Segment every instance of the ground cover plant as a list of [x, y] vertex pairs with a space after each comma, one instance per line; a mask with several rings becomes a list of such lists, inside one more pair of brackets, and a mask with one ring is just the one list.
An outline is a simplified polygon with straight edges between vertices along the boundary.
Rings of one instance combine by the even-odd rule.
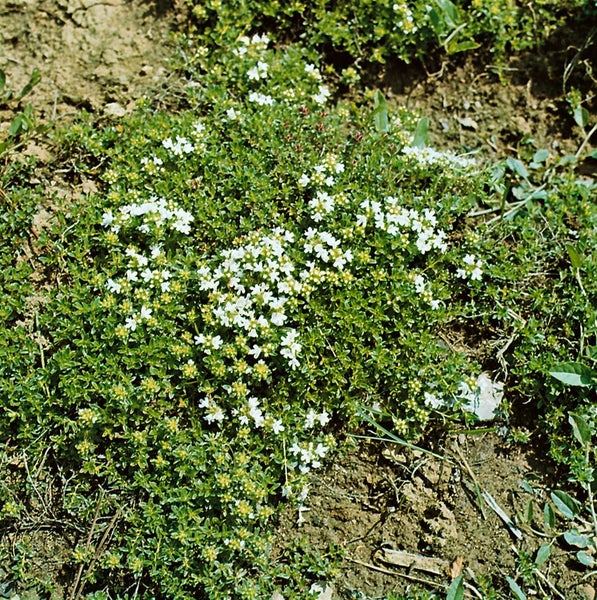
[[[368, 1], [353, 3], [343, 1], [321, 0], [313, 2], [262, 2], [258, 0], [224, 2], [217, 0], [202, 2], [185, 0], [191, 9], [194, 22], [203, 35], [219, 44], [225, 43], [246, 31], [273, 30], [279, 34], [331, 54], [349, 64], [356, 62], [378, 63], [398, 59], [407, 62], [417, 59], [429, 59], [438, 48], [451, 55], [476, 48], [482, 44], [493, 53], [498, 61], [503, 61], [508, 53], [541, 46], [558, 27], [565, 23], [570, 14], [580, 10], [588, 17], [595, 14], [594, 0], [544, 0], [528, 3], [521, 3], [510, 0], [471, 1], [451, 0], [380, 2]], [[349, 79], [355, 69], [350, 66]]]
[[[593, 549], [585, 531], [593, 476], [594, 384], [590, 364], [594, 359], [595, 228], [594, 183], [583, 180], [547, 150], [533, 147], [528, 156], [487, 167], [476, 157], [440, 152], [426, 145], [426, 119], [389, 105], [380, 92], [370, 92], [365, 106], [337, 98], [317, 52], [293, 45], [278, 47], [265, 33], [240, 37], [226, 50], [191, 43], [182, 49], [188, 76], [187, 110], [172, 114], [155, 111], [148, 100], [129, 118], [100, 129], [84, 118], [62, 135], [63, 152], [79, 152], [81, 171], [100, 172], [102, 192], [64, 206], [53, 229], [39, 235], [39, 258], [52, 285], [41, 306], [31, 302], [29, 262], [18, 258], [40, 191], [26, 187], [27, 165], [6, 171], [2, 186], [21, 191], [11, 196], [17, 210], [5, 213], [3, 306], [2, 419], [3, 456], [2, 517], [6, 524], [26, 521], [40, 501], [40, 490], [56, 484], [61, 500], [56, 520], [71, 522], [76, 543], [71, 597], [270, 598], [316, 597], [334, 574], [334, 548], [324, 556], [297, 545], [271, 560], [276, 511], [282, 502], [294, 504], [298, 520], [309, 493], [308, 476], [342, 446], [346, 431], [361, 429], [365, 417], [401, 437], [419, 441], [431, 424], [473, 421], [480, 372], [487, 368], [507, 372], [514, 401], [534, 396], [556, 457], [569, 465], [572, 477], [586, 485], [580, 504], [561, 494], [553, 501], [576, 525], [568, 531], [590, 569]], [[498, 353], [461, 351], [445, 342], [442, 332], [474, 329], [501, 345]], [[26, 579], [28, 547], [12, 548], [13, 577]], [[556, 382], [578, 384], [578, 395]], [[30, 473], [47, 477], [42, 489]], [[451, 588], [456, 598], [462, 577]]]

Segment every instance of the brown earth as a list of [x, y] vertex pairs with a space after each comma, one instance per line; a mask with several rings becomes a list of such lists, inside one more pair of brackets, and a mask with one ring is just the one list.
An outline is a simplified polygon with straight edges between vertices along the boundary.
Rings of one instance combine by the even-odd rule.
[[[294, 511], [283, 514], [279, 528], [280, 547], [300, 535], [322, 550], [331, 542], [346, 552], [340, 575], [335, 583], [333, 597], [358, 598], [357, 591], [378, 598], [395, 591], [403, 593], [417, 584], [444, 594], [452, 576], [466, 573], [468, 597], [483, 597], [479, 590], [484, 575], [504, 584], [507, 575], [520, 581], [520, 563], [515, 554], [534, 556], [538, 547], [550, 539], [537, 534], [542, 518], [531, 527], [522, 523], [529, 500], [541, 517], [547, 491], [558, 482], [554, 467], [534, 440], [525, 445], [512, 445], [494, 431], [473, 435], [460, 434], [422, 442], [437, 455], [392, 444], [363, 442], [314, 475], [301, 526]], [[34, 67], [39, 67], [43, 78], [26, 100], [35, 106], [39, 120], [64, 122], [84, 108], [103, 119], [117, 119], [133, 108], [137, 99], [147, 94], [167, 99], [177, 84], [166, 63], [174, 50], [168, 41], [177, 15], [169, 2], [134, 0], [6, 0], [0, 4], [0, 69], [5, 71], [9, 88], [22, 89]], [[517, 57], [503, 72], [512, 79], [507, 85], [498, 78], [499, 70], [476, 57], [445, 64], [441, 71], [428, 75], [421, 69], [388, 68], [376, 82], [392, 99], [431, 117], [431, 139], [436, 146], [464, 151], [480, 150], [491, 159], [516, 153], [522, 145], [575, 153], [585, 136], [568, 115], [562, 93], [564, 71], [575, 60], [573, 71], [591, 77], [589, 59], [580, 52], [583, 40], [577, 34], [576, 42], [553, 49], [551, 55]], [[82, 534], [52, 520], [53, 486], [39, 481], [39, 507], [20, 528], [3, 533], [0, 550], [14, 553], [17, 546], [27, 547], [30, 576], [42, 576], [56, 588], [53, 598], [69, 597], [76, 571], [68, 566], [73, 542]], [[558, 542], [533, 592], [534, 597], [594, 600], [596, 582], [584, 580]], [[47, 139], [38, 139], [22, 151], [39, 157], [39, 177], [64, 195], [88, 192], [95, 184], [92, 180], [70, 184], [52, 161], [52, 148]], [[514, 520], [519, 537], [476, 492], [485, 492]], [[8, 567], [0, 564], [0, 597], [12, 597]], [[0, 130], [9, 126], [12, 111], [0, 108]], [[41, 598], [35, 590], [19, 590], [21, 598]], [[523, 489], [525, 480], [535, 491]], [[411, 566], [397, 566], [399, 559]]]

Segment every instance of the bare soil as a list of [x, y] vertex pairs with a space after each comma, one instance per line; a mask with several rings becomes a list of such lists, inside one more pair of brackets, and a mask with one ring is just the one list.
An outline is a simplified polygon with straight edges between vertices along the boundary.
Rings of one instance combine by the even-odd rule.
[[[311, 492], [300, 524], [297, 513], [289, 510], [281, 517], [278, 534], [280, 548], [299, 535], [323, 550], [331, 543], [343, 549], [345, 557], [338, 580], [333, 583], [334, 597], [355, 598], [358, 591], [379, 598], [393, 591], [405, 592], [417, 583], [441, 592], [455, 575], [466, 572], [469, 581], [478, 582], [484, 575], [503, 582], [506, 576], [517, 577], [516, 553], [533, 553], [545, 540], [518, 520], [531, 500], [540, 515], [545, 492], [560, 479], [540, 445], [511, 446], [494, 432], [475, 435], [457, 435], [422, 441], [439, 456], [390, 444], [363, 442], [312, 477]], [[169, 2], [134, 0], [6, 0], [0, 4], [0, 68], [6, 72], [9, 87], [21, 89], [35, 66], [41, 70], [42, 80], [27, 99], [34, 106], [41, 121], [65, 121], [83, 109], [103, 119], [117, 119], [133, 108], [137, 99], [147, 94], [167, 96], [174, 82], [166, 64], [173, 51], [168, 34], [176, 28], [178, 14]], [[524, 143], [561, 152], [575, 152], [584, 137], [567, 113], [562, 93], [565, 68], [577, 57], [575, 72], [588, 76], [580, 35], [573, 43], [560, 45], [540, 55], [515, 58], [501, 73], [511, 78], [508, 84], [500, 81], [499, 69], [476, 57], [455, 61], [430, 75], [420, 67], [388, 67], [376, 80], [388, 96], [431, 117], [431, 139], [436, 146], [464, 151], [480, 150], [491, 159], [515, 153]], [[82, 534], [53, 519], [52, 505], [59, 500], [50, 483], [39, 483], [40, 504], [22, 527], [4, 533], [0, 548], [12, 550], [20, 544], [28, 548], [29, 574], [36, 579], [41, 574], [55, 589], [53, 599], [68, 597], [76, 572], [70, 562], [70, 550]], [[595, 599], [595, 582], [584, 580], [569, 559], [569, 555], [556, 543], [537, 596], [587, 600]], [[22, 151], [39, 159], [39, 176], [65, 195], [93, 190], [93, 180], [73, 184], [56, 172], [50, 142], [40, 139]], [[522, 539], [479, 497], [476, 490], [488, 493], [498, 506], [518, 524]], [[9, 571], [0, 564], [0, 596], [8, 598], [14, 592]], [[8, 127], [12, 113], [0, 109], [0, 128]], [[21, 598], [42, 598], [34, 589], [20, 589]], [[537, 492], [529, 495], [521, 485], [527, 480]], [[48, 216], [40, 210], [39, 228]]]

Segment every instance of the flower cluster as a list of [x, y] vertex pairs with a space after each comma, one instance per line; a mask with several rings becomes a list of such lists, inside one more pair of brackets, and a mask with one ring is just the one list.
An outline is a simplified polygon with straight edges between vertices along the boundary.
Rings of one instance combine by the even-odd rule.
[[432, 209], [424, 209], [422, 213], [414, 209], [401, 206], [400, 202], [397, 198], [390, 196], [381, 201], [366, 199], [359, 205], [363, 212], [357, 215], [357, 225], [364, 229], [370, 225], [377, 229], [384, 231], [394, 237], [399, 237], [406, 246], [411, 240], [411, 233], [414, 238], [414, 244], [422, 255], [432, 250], [436, 250], [444, 254], [447, 250], [446, 233], [440, 229], [436, 229], [437, 221], [435, 213]]
[[446, 167], [455, 167], [466, 170], [473, 168], [477, 163], [472, 159], [461, 156], [449, 151], [439, 151], [430, 147], [423, 147], [407, 145], [402, 148], [402, 154], [421, 166], [427, 166], [438, 165]]
[[[119, 328], [119, 334], [124, 337], [130, 332], [134, 332], [142, 323], [154, 323], [154, 308], [160, 305], [160, 299], [166, 298], [170, 291], [175, 272], [164, 251], [163, 245], [159, 242], [149, 243], [146, 249], [132, 244], [127, 247], [124, 253], [126, 260], [124, 272], [118, 277], [108, 277], [104, 285], [108, 292], [120, 298], [119, 304], [124, 316], [124, 322]], [[149, 201], [121, 206], [116, 216], [110, 211], [104, 212], [102, 225], [110, 230], [108, 235], [113, 236], [120, 234], [133, 233], [135, 237], [158, 240], [173, 234], [189, 234], [193, 217], [190, 213], [163, 199], [153, 198]]]
[[[186, 234], [190, 233], [190, 224], [193, 220], [192, 214], [176, 206], [173, 202], [169, 202], [162, 198], [153, 197], [148, 201], [142, 203], [123, 205], [119, 210], [118, 214], [114, 215], [111, 210], [104, 213], [102, 223], [103, 227], [109, 227], [111, 232], [117, 235], [122, 227], [136, 227], [140, 233], [147, 234], [153, 229], [169, 227], [181, 233]], [[135, 224], [135, 218], [140, 218], [141, 223]]]
[[457, 269], [457, 277], [464, 279], [468, 279], [480, 281], [482, 277], [483, 271], [482, 269], [483, 265], [482, 261], [472, 254], [466, 254], [463, 259], [464, 266]]

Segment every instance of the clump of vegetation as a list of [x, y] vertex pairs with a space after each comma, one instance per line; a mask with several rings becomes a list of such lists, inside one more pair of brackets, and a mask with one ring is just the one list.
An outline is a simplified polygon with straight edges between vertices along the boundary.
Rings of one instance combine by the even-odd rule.
[[574, 12], [581, 13], [594, 11], [592, 0], [546, 0], [530, 3], [520, 3], [513, 0], [475, 0], [468, 2], [461, 0], [434, 0], [430, 2], [418, 0], [348, 2], [327, 0], [282, 2], [264, 2], [257, 0], [224, 2], [217, 0], [202, 2], [185, 0], [202, 35], [220, 45], [244, 34], [271, 30], [308, 46], [336, 56], [341, 55], [346, 61], [385, 62], [389, 57], [407, 62], [415, 59], [423, 59], [440, 49], [450, 55], [475, 48], [482, 44], [491, 49], [498, 59], [503, 59], [507, 53], [540, 46]]

